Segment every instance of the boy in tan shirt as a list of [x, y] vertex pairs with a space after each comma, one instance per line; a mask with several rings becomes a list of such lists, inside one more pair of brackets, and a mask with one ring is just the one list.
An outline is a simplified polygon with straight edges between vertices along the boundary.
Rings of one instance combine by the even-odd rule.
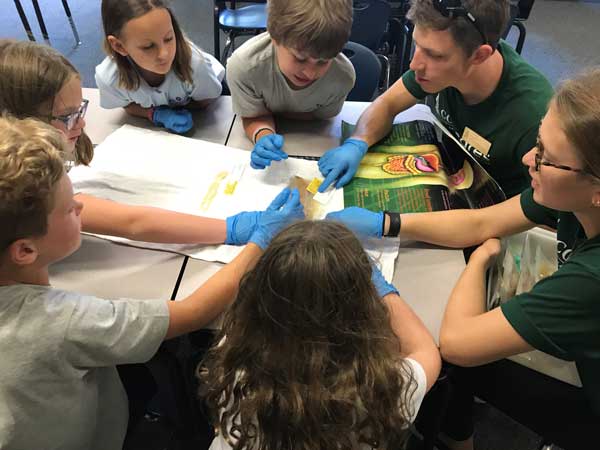
[[339, 113], [348, 94], [354, 85], [355, 75], [352, 63], [340, 52], [349, 38], [352, 22], [352, 0], [269, 0], [268, 31], [249, 40], [233, 53], [227, 64], [227, 80], [231, 91], [234, 112], [242, 117], [245, 133], [255, 145], [251, 157], [251, 167], [262, 170], [275, 161], [287, 158], [287, 154], [283, 151], [284, 138], [276, 133], [275, 115], [301, 120], [322, 119], [333, 117]]

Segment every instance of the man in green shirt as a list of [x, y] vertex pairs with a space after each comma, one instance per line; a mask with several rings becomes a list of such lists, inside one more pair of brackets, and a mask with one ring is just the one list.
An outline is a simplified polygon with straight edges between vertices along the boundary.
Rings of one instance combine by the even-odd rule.
[[319, 167], [325, 179], [320, 188], [322, 192], [333, 183], [339, 188], [350, 181], [367, 149], [386, 135], [390, 130], [395, 116], [422, 100], [430, 106], [433, 112], [502, 187], [508, 198], [518, 194], [528, 186], [529, 178], [521, 163], [521, 157], [534, 146], [538, 128], [552, 94], [552, 87], [542, 74], [526, 62], [500, 38], [507, 25], [509, 14], [509, 0], [414, 0], [407, 16], [415, 25], [414, 32], [415, 52], [408, 72], [374, 102], [361, 116], [353, 135], [340, 146], [327, 152], [319, 162]]
[[[452, 382], [457, 407], [448, 412], [444, 429], [449, 446], [454, 450], [473, 448], [473, 429], [466, 399], [475, 387], [471, 380], [484, 380], [488, 394], [482, 397], [518, 404], [520, 399], [503, 401], [498, 395], [506, 384], [517, 384], [521, 378], [511, 376], [513, 369], [502, 379], [494, 374], [494, 367], [486, 368], [489, 363], [500, 362], [503, 358], [536, 349], [575, 363], [584, 389], [566, 391], [567, 384], [539, 393], [538, 398], [556, 399], [556, 411], [538, 408], [536, 413], [522, 416], [527, 420], [537, 422], [540, 433], [550, 432], [568, 445], [558, 442], [563, 448], [588, 449], [590, 440], [580, 437], [595, 435], [600, 413], [600, 233], [600, 67], [596, 67], [562, 83], [549, 105], [548, 111], [540, 125], [537, 145], [523, 156], [523, 161], [531, 177], [531, 188], [503, 202], [481, 209], [453, 210], [401, 215], [393, 212], [375, 212], [355, 207], [328, 214], [326, 218], [343, 222], [358, 234], [373, 237], [388, 236], [457, 248], [464, 248], [482, 243], [471, 255], [448, 300], [439, 335], [440, 352], [447, 362], [462, 367], [480, 366], [475, 375], [462, 372]], [[530, 291], [513, 297], [499, 308], [486, 310], [486, 271], [502, 251], [498, 238], [526, 231], [536, 225], [545, 225], [557, 229], [558, 271], [535, 284]], [[522, 386], [513, 392], [523, 391], [525, 398], [535, 389]], [[480, 377], [484, 372], [494, 376]]]

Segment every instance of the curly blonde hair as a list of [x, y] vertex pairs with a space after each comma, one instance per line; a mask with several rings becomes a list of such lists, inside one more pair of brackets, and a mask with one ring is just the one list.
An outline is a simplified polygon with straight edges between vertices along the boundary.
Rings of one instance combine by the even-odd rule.
[[60, 132], [51, 126], [35, 119], [26, 119], [20, 120], [3, 114], [0, 118], [0, 190], [0, 250], [4, 251], [11, 244], [18, 239], [44, 235], [47, 230], [47, 219], [53, 207], [54, 189], [64, 173], [64, 163], [61, 155], [64, 150], [65, 142]]
[[361, 442], [380, 449], [398, 449], [402, 447], [412, 413], [410, 400], [415, 388], [413, 375], [401, 357], [399, 341], [392, 331], [388, 309], [371, 282], [371, 263], [357, 238], [343, 225], [327, 221], [304, 221], [290, 226], [275, 237], [253, 270], [242, 280], [237, 298], [225, 315], [222, 329], [198, 374], [202, 382], [200, 393], [206, 400], [213, 414], [216, 427], [235, 450], [305, 450], [356, 449]]
[[[26, 41], [0, 40], [0, 113], [9, 114], [19, 118], [37, 118], [49, 124], [55, 98], [64, 85], [73, 77], [80, 77], [79, 73], [71, 63], [57, 51], [48, 46]], [[89, 164], [93, 157], [93, 143], [83, 131], [77, 141], [74, 155], [65, 154], [65, 159], [71, 159], [77, 164]]]

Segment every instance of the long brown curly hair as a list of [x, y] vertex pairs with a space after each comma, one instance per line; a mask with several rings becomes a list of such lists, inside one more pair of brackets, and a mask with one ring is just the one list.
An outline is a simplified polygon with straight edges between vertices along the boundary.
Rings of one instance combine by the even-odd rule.
[[397, 449], [403, 445], [410, 415], [410, 401], [415, 389], [412, 373], [401, 358], [399, 341], [392, 331], [387, 307], [378, 295], [371, 281], [371, 262], [356, 237], [342, 224], [325, 221], [303, 221], [290, 226], [276, 236], [256, 265], [242, 280], [237, 299], [226, 313], [220, 333], [198, 372], [201, 382], [200, 392], [214, 415], [214, 425], [235, 450], [284, 450], [355, 449], [362, 442], [374, 448]]

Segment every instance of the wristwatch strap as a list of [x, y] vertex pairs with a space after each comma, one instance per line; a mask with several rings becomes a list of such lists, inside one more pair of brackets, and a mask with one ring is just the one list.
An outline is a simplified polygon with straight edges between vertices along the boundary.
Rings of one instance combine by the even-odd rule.
[[[396, 212], [384, 211], [384, 215], [389, 216], [390, 222], [388, 233], [384, 235], [387, 237], [396, 237], [399, 235], [401, 227], [401, 220], [400, 213]], [[385, 224], [385, 219], [384, 222]]]

